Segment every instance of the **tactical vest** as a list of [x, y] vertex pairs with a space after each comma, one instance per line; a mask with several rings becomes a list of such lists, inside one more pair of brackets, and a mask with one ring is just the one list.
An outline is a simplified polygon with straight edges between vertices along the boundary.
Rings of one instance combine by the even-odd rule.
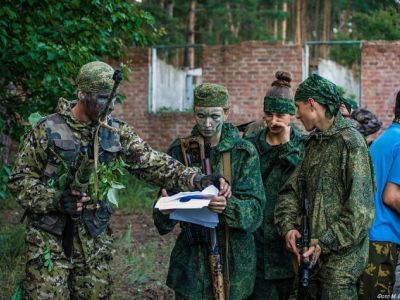
[[[75, 136], [71, 129], [65, 121], [63, 117], [56, 113], [45, 118], [41, 123], [44, 123], [48, 139], [49, 154], [46, 165], [43, 170], [42, 181], [57, 180], [60, 175], [61, 164], [67, 166], [70, 171], [70, 175], [74, 175], [79, 165], [81, 155], [86, 154], [93, 159], [93, 140], [89, 141], [88, 145], [84, 146], [81, 143]], [[97, 237], [106, 229], [111, 216], [113, 212], [111, 205], [106, 199], [100, 199], [103, 201], [98, 201], [99, 207], [95, 209], [84, 208], [81, 219], [85, 227], [92, 237]], [[120, 137], [118, 133], [102, 127], [99, 131], [99, 163], [109, 163], [115, 160], [122, 147], [120, 141]], [[50, 233], [60, 236], [62, 235], [66, 222], [66, 215], [61, 212], [54, 212], [45, 214], [27, 214], [32, 225]], [[110, 119], [108, 123], [111, 126], [118, 129], [121, 123], [115, 119]]]

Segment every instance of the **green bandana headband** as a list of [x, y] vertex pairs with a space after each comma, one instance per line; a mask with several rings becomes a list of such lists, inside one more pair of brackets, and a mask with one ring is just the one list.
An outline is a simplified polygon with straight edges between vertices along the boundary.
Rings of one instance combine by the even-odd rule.
[[284, 98], [273, 96], [267, 96], [265, 97], [264, 98], [264, 112], [277, 113], [293, 115], [295, 114], [295, 105], [293, 100], [292, 99]]
[[227, 89], [223, 86], [218, 84], [204, 83], [195, 88], [194, 93], [194, 106], [207, 107], [228, 107], [228, 97], [229, 97]]
[[357, 108], [357, 104], [353, 101], [349, 99], [340, 96], [337, 89], [336, 85], [330, 81], [316, 74], [313, 74], [300, 84], [296, 92], [295, 97], [295, 101], [305, 101], [311, 98], [318, 102], [326, 107], [326, 117], [330, 119], [337, 114], [341, 105], [344, 104], [349, 111], [353, 108]]
[[80, 91], [88, 93], [92, 93], [109, 94], [112, 90], [114, 82], [112, 78], [114, 71], [112, 67], [105, 63], [99, 61], [95, 61], [84, 65], [80, 70], [76, 80], [77, 86]]

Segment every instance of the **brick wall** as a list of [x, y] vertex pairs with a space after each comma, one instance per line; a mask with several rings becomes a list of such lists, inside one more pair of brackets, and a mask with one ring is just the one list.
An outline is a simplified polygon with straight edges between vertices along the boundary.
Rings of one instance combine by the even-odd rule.
[[[220, 46], [207, 46], [202, 49], [202, 64], [204, 81], [223, 84], [227, 87], [230, 94], [231, 110], [229, 121], [238, 124], [261, 118], [263, 98], [266, 91], [274, 79], [274, 75], [277, 70], [285, 70], [291, 72], [293, 76], [293, 88], [297, 87], [301, 80], [302, 66], [302, 47], [298, 45], [286, 45], [262, 42], [245, 42], [238, 45]], [[156, 115], [148, 113], [148, 78], [150, 58], [150, 49], [134, 49], [130, 52], [127, 62], [133, 71], [130, 76], [129, 82], [125, 82], [122, 87], [122, 91], [127, 95], [127, 99], [122, 107], [117, 108], [116, 114], [131, 125], [135, 127], [141, 137], [147, 141], [156, 149], [165, 150], [174, 138], [188, 135], [194, 123], [192, 114], [164, 113]], [[367, 42], [363, 44], [362, 57], [362, 105], [376, 114], [384, 123], [385, 128], [393, 118], [391, 98], [396, 89], [400, 88], [399, 76], [400, 72], [400, 42], [380, 42]]]
[[[202, 63], [204, 82], [220, 83], [226, 86], [230, 94], [231, 110], [229, 121], [238, 124], [261, 118], [263, 98], [267, 89], [274, 79], [274, 75], [277, 70], [283, 69], [293, 74], [293, 83], [296, 87], [301, 80], [302, 50], [300, 46], [260, 42], [246, 42], [239, 45], [204, 47], [202, 51]], [[174, 138], [187, 136], [194, 124], [194, 120], [191, 114], [165, 113], [154, 115], [148, 113], [148, 77], [150, 58], [150, 53], [148, 49], [135, 49], [130, 52], [128, 59], [133, 62], [131, 67], [133, 71], [128, 82], [123, 83], [122, 92], [127, 95], [127, 99], [123, 106], [116, 109], [116, 114], [124, 120], [135, 127], [141, 137], [147, 141], [156, 149], [165, 150]]]
[[362, 92], [362, 97], [361, 102], [362, 106], [370, 110], [376, 114], [383, 123], [383, 128], [385, 128], [393, 121], [394, 93], [400, 89], [400, 41], [393, 42], [378, 41], [374, 42], [367, 42], [363, 44], [362, 55], [362, 74], [361, 78]]

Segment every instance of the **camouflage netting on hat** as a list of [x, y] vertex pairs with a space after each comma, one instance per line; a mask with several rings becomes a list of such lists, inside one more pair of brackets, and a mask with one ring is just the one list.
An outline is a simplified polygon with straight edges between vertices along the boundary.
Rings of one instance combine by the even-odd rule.
[[326, 107], [326, 117], [329, 119], [336, 115], [341, 105], [344, 104], [349, 111], [357, 107], [357, 103], [350, 99], [340, 96], [336, 85], [330, 81], [316, 74], [313, 74], [301, 83], [296, 91], [295, 97], [295, 101], [306, 101], [311, 98], [318, 102]]
[[356, 127], [359, 132], [365, 136], [371, 135], [372, 134], [380, 130], [382, 123], [377, 117], [377, 116], [370, 111], [369, 111], [365, 109], [361, 108], [357, 110], [356, 110], [351, 114], [351, 118], [355, 120], [356, 122]]
[[207, 107], [228, 107], [228, 97], [229, 97], [227, 89], [223, 85], [208, 83], [204, 83], [195, 88], [194, 93], [194, 106]]
[[84, 65], [80, 70], [76, 80], [77, 85], [79, 90], [83, 92], [90, 93], [100, 93], [109, 94], [112, 90], [114, 82], [112, 78], [114, 71], [112, 67], [107, 64], [103, 62], [98, 61], [94, 61]]

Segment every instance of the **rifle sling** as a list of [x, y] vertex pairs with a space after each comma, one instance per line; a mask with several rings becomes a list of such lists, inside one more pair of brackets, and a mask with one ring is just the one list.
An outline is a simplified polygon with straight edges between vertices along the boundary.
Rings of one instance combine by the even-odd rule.
[[[229, 228], [227, 224], [224, 225], [225, 237], [225, 250], [224, 261], [225, 259], [224, 266], [224, 281], [226, 293], [226, 300], [229, 300], [230, 289], [229, 268], [229, 261], [228, 257], [229, 253]], [[230, 152], [223, 152], [222, 155], [223, 164], [222, 165], [222, 173], [231, 186], [233, 181], [232, 175], [231, 164], [231, 159]]]

